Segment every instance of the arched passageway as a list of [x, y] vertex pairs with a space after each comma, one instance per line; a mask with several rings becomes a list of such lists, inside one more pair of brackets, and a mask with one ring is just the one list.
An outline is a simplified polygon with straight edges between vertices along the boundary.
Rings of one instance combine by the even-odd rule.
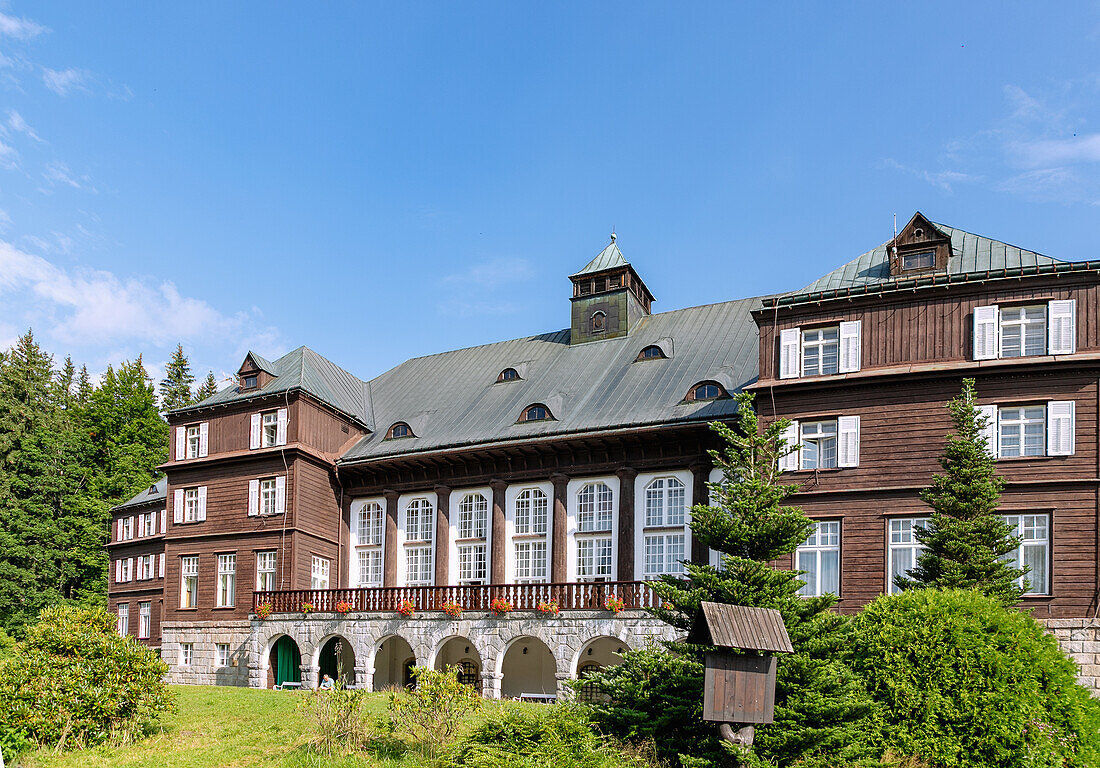
[[280, 687], [285, 683], [301, 683], [301, 655], [297, 644], [288, 635], [281, 635], [272, 645], [269, 653], [268, 664], [268, 688]]
[[480, 694], [482, 690], [482, 666], [479, 654], [472, 642], [468, 639], [463, 637], [452, 637], [445, 642], [436, 653], [435, 670], [443, 670], [450, 667], [457, 667], [459, 681], [465, 684], [472, 685]]
[[512, 642], [505, 653], [501, 667], [501, 698], [522, 698], [526, 695], [543, 696], [557, 696], [556, 664], [553, 655], [548, 647], [541, 641], [532, 637], [521, 637]]
[[382, 691], [397, 687], [406, 687], [413, 683], [412, 669], [416, 663], [415, 655], [409, 643], [400, 637], [389, 637], [382, 642], [375, 656], [373, 687], [375, 691]]
[[[616, 666], [622, 663], [621, 653], [627, 649], [626, 644], [614, 637], [605, 637], [596, 638], [585, 645], [582, 649], [578, 657], [575, 673], [577, 679], [584, 680], [593, 674], [609, 666]], [[601, 697], [594, 685], [582, 684], [577, 690], [577, 700], [592, 703], [599, 701]]]
[[319, 654], [318, 665], [318, 685], [325, 675], [329, 675], [333, 680], [345, 686], [354, 685], [356, 681], [354, 671], [355, 659], [354, 652], [349, 641], [339, 636], [331, 637], [323, 646]]

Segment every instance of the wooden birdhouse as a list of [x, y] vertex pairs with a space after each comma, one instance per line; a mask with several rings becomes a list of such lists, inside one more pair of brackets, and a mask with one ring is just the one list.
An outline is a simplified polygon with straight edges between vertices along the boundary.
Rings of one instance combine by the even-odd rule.
[[[722, 723], [751, 725], [773, 723], [776, 670], [776, 653], [792, 653], [793, 649], [781, 615], [777, 610], [703, 602], [701, 612], [687, 638], [690, 643], [716, 646], [719, 650], [706, 653], [703, 720]], [[736, 743], [752, 743], [751, 727]]]

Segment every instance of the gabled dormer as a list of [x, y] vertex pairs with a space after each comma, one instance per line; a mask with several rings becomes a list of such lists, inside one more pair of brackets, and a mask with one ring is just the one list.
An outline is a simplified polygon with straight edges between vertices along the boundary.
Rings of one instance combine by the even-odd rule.
[[612, 233], [610, 244], [580, 271], [570, 276], [573, 286], [571, 332], [570, 344], [575, 344], [623, 336], [643, 317], [649, 315], [654, 298], [634, 269], [624, 258], [616, 243], [616, 236]]
[[918, 211], [890, 243], [889, 254], [890, 273], [892, 277], [900, 277], [937, 271], [946, 271], [951, 254], [951, 238]]
[[238, 389], [242, 392], [254, 391], [261, 389], [276, 376], [273, 365], [265, 359], [249, 351], [238, 372]]

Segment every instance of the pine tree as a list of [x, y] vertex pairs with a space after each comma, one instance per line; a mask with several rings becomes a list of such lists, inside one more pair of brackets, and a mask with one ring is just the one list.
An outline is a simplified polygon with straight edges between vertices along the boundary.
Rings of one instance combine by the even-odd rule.
[[178, 344], [176, 350], [167, 365], [165, 378], [160, 382], [160, 404], [163, 411], [167, 411], [188, 406], [193, 403], [191, 386], [195, 380], [191, 372], [189, 362], [184, 353], [182, 344]]
[[217, 393], [218, 389], [216, 380], [212, 372], [209, 372], [206, 378], [197, 390], [193, 402], [198, 403]]
[[86, 405], [90, 400], [92, 392], [94, 388], [90, 380], [86, 365], [82, 365], [76, 389], [76, 401], [81, 405]]
[[1006, 562], [1005, 557], [1016, 550], [1020, 543], [1013, 530], [996, 512], [1004, 482], [996, 472], [996, 464], [983, 435], [988, 421], [975, 405], [975, 379], [964, 379], [962, 393], [947, 404], [954, 426], [940, 461], [944, 473], [935, 475], [931, 486], [921, 492], [921, 499], [934, 510], [928, 526], [915, 528], [916, 538], [924, 548], [908, 577], [899, 576], [895, 583], [902, 589], [922, 587], [976, 589], [1010, 606], [1017, 604], [1027, 588], [1019, 584], [1027, 571]]
[[[717, 423], [711, 426], [724, 440], [723, 449], [710, 452], [724, 479], [711, 485], [711, 504], [692, 508], [692, 539], [722, 554], [720, 566], [685, 562], [686, 579], [669, 576], [654, 586], [664, 607], [654, 611], [660, 618], [685, 631], [690, 628], [704, 601], [777, 609], [782, 615], [796, 652], [778, 655], [775, 724], [758, 727], [751, 753], [732, 756], [741, 765], [757, 765], [770, 760], [786, 766], [802, 759], [804, 765], [835, 764], [866, 757], [874, 707], [857, 677], [839, 659], [847, 638], [847, 620], [829, 609], [837, 602], [835, 596], [801, 597], [799, 572], [774, 567], [771, 562], [789, 556], [807, 539], [814, 527], [800, 508], [785, 504], [801, 488], [782, 482], [777, 459], [794, 449], [781, 436], [789, 421], [780, 419], [761, 429], [750, 394], [738, 394], [739, 414], [736, 429]], [[628, 708], [634, 724], [645, 718], [656, 721], [672, 703], [642, 692], [648, 689], [635, 683], [652, 673], [631, 668], [655, 663], [648, 656], [626, 653], [626, 662], [603, 673], [598, 684], [618, 701], [604, 708], [605, 722], [614, 722], [614, 708]], [[709, 647], [672, 644], [671, 649], [681, 657], [700, 661]], [[691, 688], [701, 704], [703, 694], [701, 678], [687, 676], [677, 684], [680, 689]], [[693, 754], [713, 756], [717, 745], [711, 736], [711, 744], [697, 744]], [[681, 662], [669, 662], [668, 670], [682, 669]], [[701, 723], [695, 723], [696, 733], [713, 733], [715, 729], [697, 730]], [[631, 700], [631, 689], [640, 692]]]

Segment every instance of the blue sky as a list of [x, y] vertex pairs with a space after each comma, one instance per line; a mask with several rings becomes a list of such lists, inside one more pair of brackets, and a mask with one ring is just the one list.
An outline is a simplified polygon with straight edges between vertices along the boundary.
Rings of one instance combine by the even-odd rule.
[[799, 287], [884, 240], [917, 209], [945, 223], [1066, 259], [1095, 258], [1100, 192], [1100, 5], [1023, 3], [310, 3], [34, 3], [0, 0], [0, 347], [31, 325], [49, 351], [87, 363], [92, 372], [141, 352], [155, 374], [180, 340], [200, 373], [233, 371], [249, 347], [270, 358], [304, 343], [365, 378], [409, 357], [567, 327], [569, 275], [605, 246], [610, 230], [657, 297], [656, 312]]

